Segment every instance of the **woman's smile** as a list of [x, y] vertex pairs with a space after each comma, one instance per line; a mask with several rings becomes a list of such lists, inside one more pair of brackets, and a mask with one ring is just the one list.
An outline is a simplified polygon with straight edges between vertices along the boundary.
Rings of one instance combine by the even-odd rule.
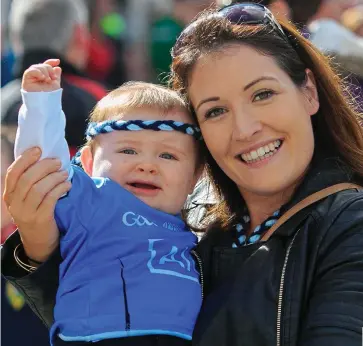
[[238, 159], [247, 165], [252, 168], [258, 168], [272, 160], [280, 150], [283, 144], [283, 140], [278, 140], [272, 141], [253, 150], [249, 150], [249, 151], [244, 153], [237, 156]]

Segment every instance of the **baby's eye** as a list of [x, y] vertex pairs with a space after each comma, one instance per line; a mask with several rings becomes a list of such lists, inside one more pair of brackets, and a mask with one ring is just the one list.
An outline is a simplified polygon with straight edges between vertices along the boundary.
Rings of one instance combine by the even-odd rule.
[[160, 157], [164, 159], [171, 160], [176, 160], [176, 157], [171, 154], [167, 153], [163, 153], [159, 155], [161, 156]]
[[253, 101], [263, 101], [268, 99], [272, 97], [275, 93], [274, 91], [270, 90], [266, 90], [259, 92], [254, 96]]
[[214, 108], [206, 112], [205, 117], [206, 119], [210, 118], [214, 118], [219, 116], [225, 113], [227, 111], [223, 108]]
[[135, 155], [137, 154], [135, 150], [131, 149], [124, 149], [119, 152], [127, 155]]

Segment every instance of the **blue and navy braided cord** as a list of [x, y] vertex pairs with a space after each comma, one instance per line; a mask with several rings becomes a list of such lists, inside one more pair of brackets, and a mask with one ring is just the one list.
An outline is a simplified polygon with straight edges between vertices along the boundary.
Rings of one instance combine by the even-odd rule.
[[249, 236], [247, 236], [247, 231], [249, 227], [250, 219], [249, 215], [244, 216], [242, 222], [237, 224], [235, 227], [236, 233], [235, 235], [236, 237], [235, 241], [232, 243], [232, 247], [235, 248], [246, 245], [251, 244], [258, 242], [265, 232], [273, 226], [277, 221], [281, 214], [281, 210], [279, 210], [275, 212], [274, 211], [273, 215], [266, 219], [262, 224], [257, 226]]
[[89, 124], [86, 132], [87, 140], [89, 140], [100, 134], [104, 133], [108, 133], [117, 130], [136, 131], [143, 130], [166, 131], [171, 131], [175, 130], [192, 136], [198, 140], [202, 139], [200, 128], [194, 125], [176, 121], [170, 120], [131, 120], [127, 121], [119, 120], [110, 120], [106, 121], [97, 123], [91, 123]]
[[[192, 124], [185, 123], [171, 120], [131, 120], [127, 121], [119, 120], [110, 120], [106, 121], [96, 123], [96, 122], [89, 123], [88, 127], [86, 131], [86, 135], [87, 141], [95, 137], [100, 134], [107, 133], [117, 130], [130, 131], [150, 130], [159, 131], [176, 131], [193, 136], [196, 140], [202, 140], [202, 136], [199, 127]], [[76, 165], [81, 166], [80, 158], [81, 154], [79, 150], [72, 159], [71, 163]]]
[[81, 151], [77, 151], [77, 153], [72, 157], [71, 162], [73, 164], [81, 167], [81, 160], [80, 162]]

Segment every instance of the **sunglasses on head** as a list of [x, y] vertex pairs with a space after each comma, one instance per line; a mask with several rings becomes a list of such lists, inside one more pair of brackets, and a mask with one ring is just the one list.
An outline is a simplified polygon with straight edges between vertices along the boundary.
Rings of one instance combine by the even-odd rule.
[[[269, 25], [285, 40], [290, 44], [290, 42], [286, 34], [269, 9], [260, 4], [252, 3], [238, 3], [223, 8], [211, 16], [224, 18], [228, 19], [232, 24], [241, 25]], [[198, 19], [196, 22], [192, 23], [184, 29], [177, 39], [172, 51], [173, 58], [179, 54], [185, 43], [185, 39], [191, 35], [198, 23]]]

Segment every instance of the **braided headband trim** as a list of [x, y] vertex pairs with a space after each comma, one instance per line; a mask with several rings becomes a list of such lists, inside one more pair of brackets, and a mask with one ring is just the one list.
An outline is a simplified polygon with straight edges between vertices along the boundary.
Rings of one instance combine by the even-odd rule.
[[[111, 121], [97, 122], [90, 122], [86, 131], [86, 135], [87, 141], [95, 137], [100, 134], [109, 133], [116, 130], [133, 131], [147, 130], [162, 131], [176, 131], [187, 134], [193, 136], [197, 140], [202, 140], [200, 128], [194, 125], [186, 123], [170, 120], [131, 120], [127, 121], [119, 120], [109, 120]], [[72, 159], [71, 163], [76, 165], [81, 166], [80, 157], [82, 152], [78, 151]]]
[[100, 134], [107, 133], [117, 130], [132, 131], [148, 130], [161, 131], [173, 131], [173, 130], [193, 136], [197, 141], [202, 139], [200, 128], [196, 126], [191, 124], [170, 120], [131, 120], [127, 121], [119, 120], [112, 120], [96, 123], [94, 122], [89, 124], [86, 132], [86, 136], [87, 140], [89, 140]]

